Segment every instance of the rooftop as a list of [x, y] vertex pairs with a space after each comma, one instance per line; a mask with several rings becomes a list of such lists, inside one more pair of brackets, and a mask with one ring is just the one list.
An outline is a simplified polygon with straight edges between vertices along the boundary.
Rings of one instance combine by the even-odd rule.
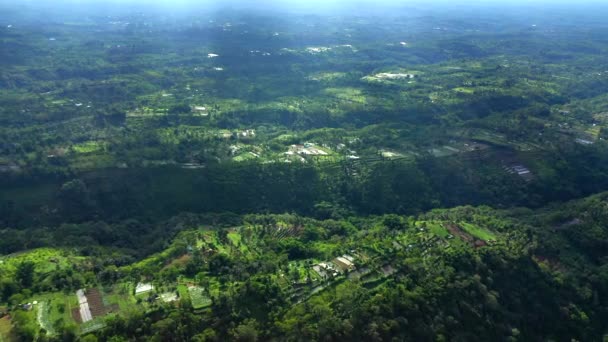
[[138, 294], [148, 292], [153, 290], [154, 288], [151, 284], [147, 283], [138, 283], [135, 290], [135, 294]]

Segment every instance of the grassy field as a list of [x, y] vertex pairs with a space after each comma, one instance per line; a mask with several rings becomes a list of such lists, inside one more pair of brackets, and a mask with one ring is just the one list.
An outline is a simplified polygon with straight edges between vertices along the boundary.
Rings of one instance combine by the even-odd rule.
[[250, 152], [245, 152], [241, 154], [238, 154], [240, 155], [234, 157], [233, 160], [238, 162], [257, 159], [257, 157]]
[[85, 258], [72, 255], [70, 253], [63, 250], [48, 248], [42, 248], [16, 254], [0, 257], [0, 273], [5, 273], [9, 274], [15, 271], [18, 264], [28, 261], [34, 263], [36, 272], [42, 274], [46, 274], [58, 269], [67, 269], [84, 260]]
[[214, 246], [214, 247], [218, 252], [223, 253], [227, 253], [227, 251], [224, 245], [218, 241], [217, 231], [205, 231], [203, 232], [202, 233], [202, 240], [197, 241], [197, 248], [200, 248], [204, 246]]
[[239, 233], [235, 232], [231, 232], [227, 234], [228, 238], [234, 246], [238, 246], [241, 242], [241, 236]]
[[10, 319], [7, 317], [5, 317], [0, 319], [0, 342], [9, 342], [16, 341], [16, 340], [11, 334], [12, 327]]
[[436, 222], [426, 222], [426, 226], [429, 230], [429, 231], [438, 236], [443, 238], [447, 238], [449, 235], [449, 233], [440, 223]]
[[232, 232], [228, 234], [228, 238], [234, 247], [238, 248], [242, 254], [246, 255], [251, 254], [251, 250], [250, 250], [245, 242], [243, 242], [241, 234], [237, 232]]
[[464, 231], [465, 231], [475, 237], [485, 241], [489, 241], [496, 240], [497, 236], [492, 232], [488, 230], [469, 223], [466, 223], [462, 222], [458, 224], [461, 226]]
[[187, 288], [191, 301], [192, 305], [194, 309], [201, 309], [209, 306], [212, 304], [212, 300], [207, 296], [203, 288], [196, 286], [188, 286]]
[[51, 317], [51, 311], [52, 307], [49, 303], [45, 301], [40, 301], [36, 308], [37, 321], [41, 328], [47, 331], [47, 335], [55, 335], [55, 331], [53, 323], [53, 319]]
[[177, 290], [180, 298], [186, 300], [190, 300], [190, 295], [188, 289], [189, 288], [185, 285], [180, 284], [180, 285], [177, 286]]
[[84, 154], [91, 153], [103, 150], [104, 148], [104, 144], [96, 141], [88, 141], [86, 142], [74, 145], [72, 147], [75, 152], [80, 154]]
[[48, 294], [35, 298], [38, 302], [36, 309], [36, 315], [37, 321], [41, 328], [45, 329], [49, 335], [55, 335], [56, 333], [55, 328], [56, 322], [61, 321], [68, 323], [72, 323], [73, 319], [71, 315], [71, 310], [78, 305], [77, 300], [75, 295], [66, 295], [62, 293], [51, 293], [53, 294]]
[[104, 305], [109, 306], [114, 305], [118, 305], [120, 311], [124, 311], [129, 309], [137, 304], [137, 299], [131, 294], [135, 291], [132, 283], [122, 283], [118, 284], [108, 291], [106, 289], [102, 289], [101, 293], [102, 291], [104, 301]]
[[105, 326], [103, 319], [99, 318], [98, 318], [85, 323], [83, 323], [80, 327], [80, 333], [84, 335], [85, 334], [104, 328]]

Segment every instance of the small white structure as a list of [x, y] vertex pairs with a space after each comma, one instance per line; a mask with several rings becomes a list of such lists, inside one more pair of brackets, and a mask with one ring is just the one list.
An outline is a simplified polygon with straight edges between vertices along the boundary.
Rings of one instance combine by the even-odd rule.
[[314, 264], [313, 269], [321, 278], [325, 279], [327, 278], [327, 274], [324, 269], [319, 265], [315, 265]]
[[353, 257], [349, 255], [345, 254], [346, 255], [341, 256], [346, 259], [352, 263], [354, 262], [354, 257]]
[[152, 291], [154, 288], [151, 284], [147, 283], [138, 283], [136, 287], [135, 292], [136, 295]]
[[393, 158], [400, 157], [401, 155], [397, 153], [389, 151], [380, 151], [380, 155], [381, 153], [382, 157], [389, 158]]
[[178, 298], [177, 294], [174, 292], [167, 292], [162, 294], [161, 293], [160, 297], [163, 302], [167, 303], [176, 301]]
[[329, 47], [309, 47], [305, 49], [307, 50], [306, 51], [311, 54], [314, 54], [326, 52], [331, 50], [331, 48]]
[[80, 290], [77, 290], [76, 294], [78, 298], [80, 308], [79, 311], [81, 318], [82, 322], [84, 323], [92, 320], [93, 318], [88, 302], [83, 289], [78, 289]]
[[575, 139], [575, 142], [580, 144], [583, 145], [589, 145], [593, 144], [593, 141], [588, 140], [580, 138], [576, 138], [578, 139]]
[[511, 173], [516, 173], [519, 175], [528, 174], [531, 172], [527, 168], [522, 165], [515, 165], [510, 168]]
[[352, 261], [354, 259], [351, 257], [346, 255], [344, 256], [338, 257], [334, 260], [334, 264], [336, 264], [342, 271], [351, 270], [355, 269], [355, 266]]
[[312, 155], [314, 156], [316, 155], [325, 156], [329, 154], [327, 152], [322, 150], [315, 145], [311, 143], [306, 143], [302, 145], [298, 144], [299, 145], [290, 145], [289, 150], [290, 154], [307, 155]]
[[247, 129], [238, 133], [238, 136], [244, 138], [251, 138], [255, 137], [256, 134], [254, 129]]
[[209, 58], [214, 58], [219, 57], [219, 55], [212, 53], [210, 53], [206, 56]]
[[374, 78], [381, 79], [388, 79], [392, 80], [397, 79], [411, 79], [417, 77], [413, 74], [401, 73], [380, 73], [376, 75], [375, 74]]

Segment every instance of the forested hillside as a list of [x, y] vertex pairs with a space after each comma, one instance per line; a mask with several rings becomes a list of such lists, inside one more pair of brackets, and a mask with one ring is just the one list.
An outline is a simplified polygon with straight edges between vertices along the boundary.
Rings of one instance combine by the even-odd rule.
[[[265, 340], [270, 339], [303, 340], [337, 339], [380, 340], [395, 338], [410, 340], [523, 340], [552, 339], [601, 340], [605, 331], [607, 283], [606, 248], [608, 233], [606, 229], [608, 194], [603, 193], [586, 199], [537, 210], [522, 209], [502, 210], [471, 206], [435, 210], [415, 216], [391, 215], [318, 220], [292, 214], [229, 216], [180, 215], [157, 226], [180, 230], [160, 252], [137, 258], [128, 256], [129, 247], [142, 251], [149, 242], [144, 239], [129, 239], [119, 235], [141, 229], [140, 222], [129, 220], [113, 226], [94, 222], [76, 227], [61, 227], [66, 231], [87, 227], [93, 230], [86, 235], [103, 236], [115, 243], [98, 248], [61, 246], [2, 256], [2, 299], [13, 306], [31, 299], [38, 305], [33, 311], [13, 311], [13, 335], [21, 339], [50, 338], [70, 339], [79, 332], [95, 331], [85, 339], [140, 340]], [[81, 327], [75, 292], [80, 287], [104, 299], [90, 304], [94, 319]]]

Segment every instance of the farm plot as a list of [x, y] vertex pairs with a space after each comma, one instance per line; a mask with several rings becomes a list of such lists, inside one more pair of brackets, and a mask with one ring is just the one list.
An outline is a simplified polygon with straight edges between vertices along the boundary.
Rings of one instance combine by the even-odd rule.
[[446, 238], [450, 235], [449, 234], [448, 230], [444, 228], [442, 224], [437, 222], [425, 222], [426, 226], [429, 230], [432, 233], [442, 238]]
[[191, 302], [194, 309], [201, 309], [209, 306], [212, 304], [212, 300], [205, 294], [205, 290], [201, 287], [195, 286], [188, 286], [188, 291]]
[[243, 242], [241, 234], [237, 232], [229, 232], [227, 236], [230, 241], [234, 247], [238, 248], [241, 253], [245, 254], [249, 254], [251, 252], [250, 251], [247, 245]]
[[56, 334], [55, 325], [56, 327], [57, 322], [72, 322], [71, 309], [77, 306], [76, 299], [71, 296], [67, 296], [62, 293], [51, 293], [53, 294], [48, 294], [37, 297], [36, 314], [36, 319], [41, 328], [47, 331], [47, 335], [51, 336]]
[[460, 227], [465, 231], [471, 235], [479, 239], [486, 241], [494, 241], [498, 238], [497, 237], [494, 233], [488, 230], [472, 224], [464, 222], [460, 222]]
[[189, 288], [185, 285], [180, 284], [180, 285], [177, 286], [177, 292], [180, 299], [185, 300], [190, 300], [190, 295], [188, 289]]
[[488, 242], [496, 240], [496, 235], [488, 230], [483, 229], [474, 225], [469, 224], [465, 223], [464, 224], [449, 224], [447, 227], [451, 234], [452, 234], [471, 246], [478, 247], [486, 246]]
[[228, 253], [225, 247], [218, 239], [217, 232], [215, 231], [204, 231], [201, 235], [201, 239], [198, 240], [196, 245], [198, 249], [208, 250], [212, 250], [216, 251], [220, 253]]
[[130, 283], [121, 283], [106, 291], [103, 295], [104, 305], [111, 307], [113, 312], [122, 311], [127, 310], [133, 308], [133, 305], [136, 305], [137, 301], [132, 294], [134, 291], [134, 284]]
[[0, 342], [4, 342], [15, 341], [15, 340], [12, 335], [12, 324], [9, 317], [5, 316], [6, 317], [0, 318]]
[[117, 304], [106, 306], [103, 299], [101, 292], [96, 288], [86, 290], [86, 296], [88, 300], [90, 310], [92, 314], [93, 318], [101, 317], [111, 312], [115, 312], [119, 310], [119, 308]]
[[160, 298], [163, 302], [168, 303], [170, 303], [178, 300], [178, 296], [176, 292], [166, 292], [161, 294], [160, 293]]
[[80, 333], [84, 335], [85, 334], [98, 330], [102, 329], [105, 327], [105, 323], [101, 320], [100, 319], [96, 319], [91, 321], [90, 321], [81, 325], [80, 329]]
[[20, 262], [30, 262], [34, 263], [36, 272], [40, 274], [47, 274], [58, 269], [63, 269], [72, 268], [75, 264], [79, 264], [87, 258], [72, 255], [72, 254], [64, 250], [48, 248], [41, 248], [20, 253], [0, 257], [0, 271], [9, 274], [13, 273]]
[[40, 327], [46, 331], [48, 335], [55, 335], [55, 330], [53, 326], [52, 322], [50, 318], [50, 312], [51, 308], [46, 302], [42, 301], [37, 305], [36, 312], [37, 320]]
[[447, 227], [450, 233], [459, 238], [463, 241], [467, 243], [472, 243], [474, 240], [473, 236], [472, 236], [465, 231], [459, 226], [455, 224], [449, 224]]
[[321, 276], [314, 270], [313, 265], [319, 262], [313, 259], [302, 262], [297, 261], [288, 263], [288, 269], [286, 274], [282, 274], [281, 277], [285, 279], [294, 284], [299, 283], [308, 283], [310, 278], [310, 282], [313, 282], [322, 280]]
[[85, 291], [79, 289], [76, 294], [80, 305], [72, 309], [72, 317], [79, 323], [86, 323], [92, 321], [97, 318], [102, 317], [111, 312], [118, 312], [120, 308], [118, 304], [104, 305], [104, 300], [101, 292], [96, 288], [92, 288]]

